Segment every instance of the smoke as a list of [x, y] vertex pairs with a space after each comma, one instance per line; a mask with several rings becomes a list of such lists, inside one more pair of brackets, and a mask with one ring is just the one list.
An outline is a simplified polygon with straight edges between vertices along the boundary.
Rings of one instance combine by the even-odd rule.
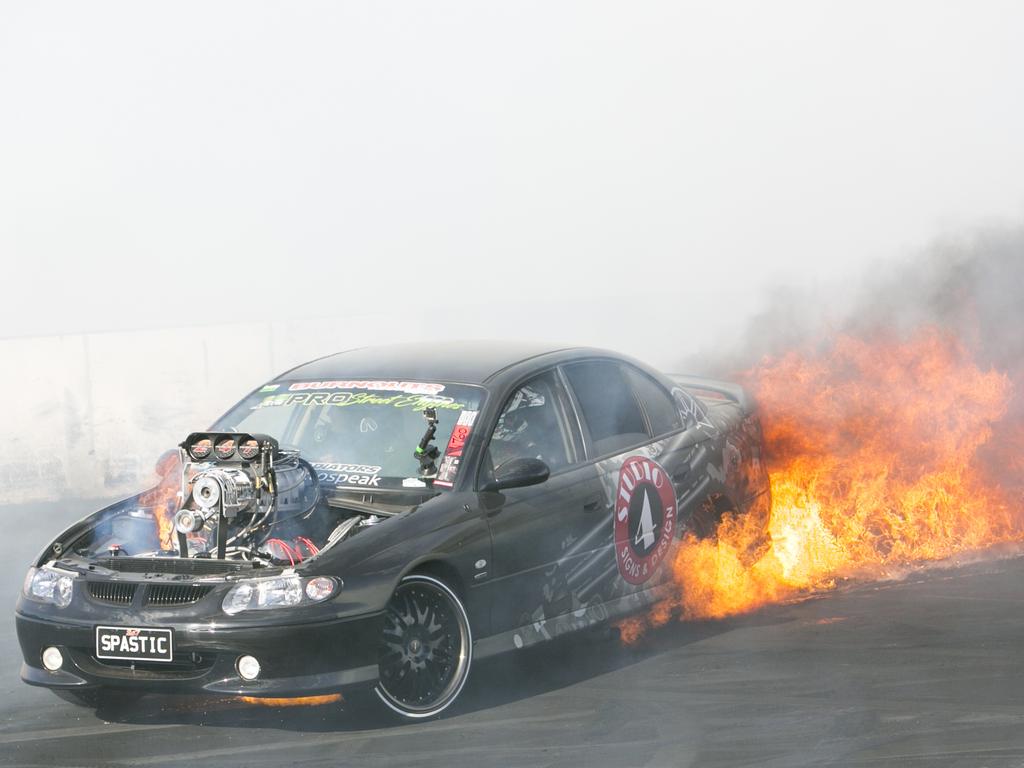
[[885, 579], [912, 566], [1020, 542], [1024, 536], [1022, 505], [1024, 490], [1024, 404], [1020, 329], [1024, 306], [1018, 299], [1024, 282], [1024, 230], [1005, 229], [941, 244], [891, 269], [875, 266], [854, 289], [842, 286], [830, 292], [777, 291], [737, 344], [708, 357], [713, 372], [742, 381], [758, 400], [765, 439], [764, 461], [771, 483], [770, 539], [755, 562], [743, 557], [764, 540], [752, 514], [723, 516], [713, 538], [686, 534], [673, 562], [673, 579], [663, 601], [649, 615], [622, 623], [623, 636], [628, 642], [674, 616], [685, 618], [722, 617], [835, 586], [842, 578]]
[[738, 340], [729, 343], [715, 338], [715, 346], [685, 360], [683, 369], [708, 371], [719, 376], [736, 376], [764, 359], [841, 334], [867, 339], [883, 334], [905, 337], [928, 325], [949, 331], [974, 353], [978, 364], [1000, 368], [1016, 380], [1024, 369], [1024, 274], [1024, 226], [983, 229], [968, 235], [939, 241], [915, 256], [895, 263], [880, 261], [871, 264], [858, 284], [809, 288], [777, 287], [769, 291], [764, 308], [754, 314]]
[[[993, 426], [993, 435], [980, 450], [977, 459], [992, 481], [1024, 493], [1024, 445], [1022, 441], [1024, 418], [1024, 292], [1024, 226], [988, 228], [938, 242], [894, 266], [880, 261], [870, 266], [862, 280], [854, 286], [835, 285], [824, 291], [778, 287], [771, 294], [768, 306], [752, 318], [746, 332], [726, 352], [705, 354], [704, 364], [718, 375], [743, 379], [753, 367], [794, 349], [817, 349], [842, 335], [870, 342], [883, 338], [907, 339], [923, 329], [939, 329], [958, 342], [979, 368], [1005, 374], [1013, 385], [1004, 416]], [[688, 369], [700, 369], [698, 362], [691, 359]]]

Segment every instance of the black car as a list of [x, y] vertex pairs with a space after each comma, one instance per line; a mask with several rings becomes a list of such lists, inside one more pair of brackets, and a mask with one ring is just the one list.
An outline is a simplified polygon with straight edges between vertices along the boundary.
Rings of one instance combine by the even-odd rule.
[[475, 660], [627, 616], [653, 603], [671, 570], [666, 564], [684, 531], [713, 536], [719, 516], [731, 512], [757, 515], [767, 529], [768, 485], [760, 457], [762, 436], [753, 404], [739, 386], [709, 380], [663, 375], [634, 360], [601, 350], [474, 342], [364, 348], [327, 357], [295, 368], [251, 393], [208, 430], [192, 434], [160, 462], [161, 485], [84, 518], [47, 546], [30, 569], [15, 612], [25, 681], [92, 703], [101, 696], [167, 692], [279, 697], [361, 693], [407, 718], [433, 717], [457, 699]]

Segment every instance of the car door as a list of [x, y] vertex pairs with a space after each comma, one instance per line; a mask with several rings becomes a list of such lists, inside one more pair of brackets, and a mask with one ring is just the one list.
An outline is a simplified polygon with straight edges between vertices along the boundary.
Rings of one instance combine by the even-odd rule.
[[598, 359], [566, 364], [563, 369], [573, 401], [580, 416], [588, 458], [594, 462], [608, 504], [605, 521], [607, 549], [605, 580], [598, 587], [610, 615], [626, 613], [656, 598], [652, 589], [671, 575], [670, 561], [682, 526], [687, 524], [703, 475], [703, 435], [689, 431], [682, 413], [668, 391], [649, 375], [623, 362]]
[[550, 369], [519, 386], [506, 401], [488, 443], [481, 472], [481, 485], [503, 462], [526, 457], [543, 459], [551, 471], [549, 479], [535, 486], [478, 493], [478, 503], [487, 520], [492, 538], [492, 557], [485, 592], [491, 607], [491, 631], [497, 635], [505, 632], [511, 646], [521, 647], [603, 619], [601, 596], [595, 591], [586, 589], [585, 570], [595, 551], [607, 546], [603, 539], [607, 503], [595, 466], [585, 463], [578, 423], [558, 372]]
[[[713, 479], [708, 470], [713, 458], [717, 456], [716, 447], [711, 437], [717, 434], [710, 423], [700, 417], [699, 404], [680, 390], [671, 394], [663, 385], [648, 374], [625, 363], [623, 367], [626, 378], [644, 412], [649, 432], [652, 436], [651, 453], [657, 455], [657, 461], [665, 467], [671, 479], [677, 507], [675, 533], [677, 540], [687, 531], [694, 530], [696, 519], [705, 517], [709, 485]], [[671, 568], [663, 568], [654, 577], [655, 584], [671, 576]]]

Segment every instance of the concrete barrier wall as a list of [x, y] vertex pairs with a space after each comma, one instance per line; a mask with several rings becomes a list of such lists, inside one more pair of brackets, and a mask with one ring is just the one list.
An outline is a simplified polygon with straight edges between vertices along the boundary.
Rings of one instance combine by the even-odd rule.
[[399, 329], [382, 316], [363, 316], [303, 323], [270, 323], [0, 340], [4, 374], [0, 380], [0, 503], [58, 499], [67, 496], [98, 497], [129, 493], [150, 479], [156, 458], [191, 431], [205, 428], [251, 389], [280, 372], [309, 359], [340, 350], [395, 337]]

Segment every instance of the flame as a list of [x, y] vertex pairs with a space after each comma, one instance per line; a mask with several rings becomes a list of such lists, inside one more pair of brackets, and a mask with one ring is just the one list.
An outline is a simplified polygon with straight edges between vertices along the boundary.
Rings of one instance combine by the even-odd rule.
[[181, 458], [176, 451], [161, 458], [157, 465], [157, 470], [160, 480], [156, 486], [139, 496], [139, 505], [151, 507], [157, 524], [160, 549], [166, 551], [175, 551], [173, 519], [180, 506], [181, 474]]
[[752, 515], [727, 515], [719, 522], [717, 537], [701, 540], [687, 533], [675, 555], [669, 597], [646, 615], [620, 624], [623, 641], [634, 642], [649, 627], [673, 619], [720, 618], [834, 587], [840, 578], [876, 579], [889, 577], [898, 569], [1024, 538], [1019, 499], [988, 468], [993, 430], [1019, 444], [1024, 431], [1002, 422], [1011, 397], [1011, 380], [1004, 372], [982, 369], [958, 340], [937, 328], [924, 328], [906, 339], [836, 336], [814, 347], [766, 360], [742, 377], [758, 401], [764, 430], [766, 461], [771, 486], [770, 546], [752, 563], [747, 556], [762, 535]]
[[341, 694], [327, 694], [323, 695], [304, 697], [274, 698], [264, 698], [243, 696], [237, 698], [241, 701], [248, 704], [275, 707], [320, 706], [337, 702], [342, 700]]

